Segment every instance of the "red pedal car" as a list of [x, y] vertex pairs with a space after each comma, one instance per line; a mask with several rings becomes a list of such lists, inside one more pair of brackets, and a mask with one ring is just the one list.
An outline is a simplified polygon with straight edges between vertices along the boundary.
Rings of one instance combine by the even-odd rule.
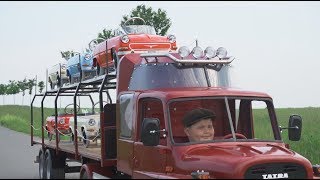
[[51, 141], [54, 134], [55, 136], [56, 134], [55, 130], [57, 127], [58, 131], [58, 139], [60, 140], [61, 133], [63, 135], [70, 135], [70, 140], [74, 137], [71, 137], [70, 121], [70, 117], [72, 117], [74, 116], [72, 111], [68, 112], [68, 107], [72, 105], [73, 108], [73, 104], [70, 104], [66, 106], [64, 110], [64, 114], [59, 114], [57, 118], [57, 125], [56, 127], [55, 120], [55, 115], [49, 116], [46, 119], [46, 123], [45, 128], [47, 131], [47, 133], [49, 141]]
[[[157, 52], [168, 52], [173, 51], [177, 49], [176, 42], [176, 36], [172, 35], [165, 36], [157, 35], [155, 30], [153, 26], [145, 25], [145, 21], [139, 17], [132, 17], [125, 22], [122, 26], [114, 31], [115, 37], [105, 40], [98, 44], [97, 39], [91, 41], [89, 44], [90, 49], [93, 51], [93, 66], [97, 66], [97, 75], [104, 75], [107, 67], [110, 71], [114, 71], [114, 61], [113, 61], [116, 57], [120, 58], [124, 55], [130, 53], [138, 53], [154, 51]], [[127, 25], [129, 21], [133, 21], [135, 20], [139, 20], [143, 22], [143, 25]]]

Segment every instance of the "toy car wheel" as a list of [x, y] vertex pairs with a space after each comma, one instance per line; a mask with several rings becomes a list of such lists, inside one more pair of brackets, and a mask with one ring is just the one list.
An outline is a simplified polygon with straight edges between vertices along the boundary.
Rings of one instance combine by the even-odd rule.
[[85, 147], [88, 147], [90, 143], [90, 140], [88, 140], [86, 134], [84, 130], [82, 133], [83, 139], [83, 143]]
[[68, 76], [69, 80], [69, 83], [72, 84], [73, 84], [73, 77], [72, 79], [71, 75]]
[[50, 142], [52, 139], [52, 134], [49, 132], [47, 132], [48, 138]]
[[97, 76], [100, 76], [100, 67], [98, 63], [97, 65], [96, 72]]
[[74, 135], [71, 131], [70, 142], [72, 142], [74, 145]]
[[53, 84], [50, 78], [49, 79], [50, 88], [53, 89], [53, 87], [54, 89]]

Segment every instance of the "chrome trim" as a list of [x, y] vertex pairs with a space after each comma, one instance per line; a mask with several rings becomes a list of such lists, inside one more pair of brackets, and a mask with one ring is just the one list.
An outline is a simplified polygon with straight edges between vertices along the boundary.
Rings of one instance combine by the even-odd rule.
[[235, 58], [231, 56], [232, 57], [227, 57], [219, 59], [220, 58], [215, 57], [215, 58], [208, 59], [206, 60], [202, 59], [196, 60], [198, 59], [181, 59], [183, 60], [178, 59], [172, 55], [168, 53], [146, 53], [139, 55], [143, 58], [148, 57], [167, 57], [174, 61], [174, 62], [179, 63], [189, 63], [206, 64], [228, 64], [232, 62]]

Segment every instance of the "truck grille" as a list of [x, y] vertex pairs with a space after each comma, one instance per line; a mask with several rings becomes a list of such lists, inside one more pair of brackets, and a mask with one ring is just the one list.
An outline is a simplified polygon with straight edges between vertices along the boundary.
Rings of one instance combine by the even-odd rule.
[[305, 169], [302, 165], [290, 163], [271, 163], [267, 164], [261, 164], [253, 166], [248, 169], [245, 174], [245, 179], [266, 179], [285, 178], [296, 179], [307, 178], [307, 173]]

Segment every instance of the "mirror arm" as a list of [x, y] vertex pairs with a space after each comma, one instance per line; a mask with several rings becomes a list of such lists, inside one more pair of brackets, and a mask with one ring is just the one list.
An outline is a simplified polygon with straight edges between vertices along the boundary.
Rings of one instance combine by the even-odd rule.
[[299, 127], [298, 126], [290, 127], [283, 127], [279, 126], [280, 131], [281, 133], [283, 129], [299, 129]]
[[161, 132], [164, 132], [163, 137], [167, 137], [166, 136], [167, 131], [164, 129], [160, 130], [152, 130], [148, 133], [153, 134]]

